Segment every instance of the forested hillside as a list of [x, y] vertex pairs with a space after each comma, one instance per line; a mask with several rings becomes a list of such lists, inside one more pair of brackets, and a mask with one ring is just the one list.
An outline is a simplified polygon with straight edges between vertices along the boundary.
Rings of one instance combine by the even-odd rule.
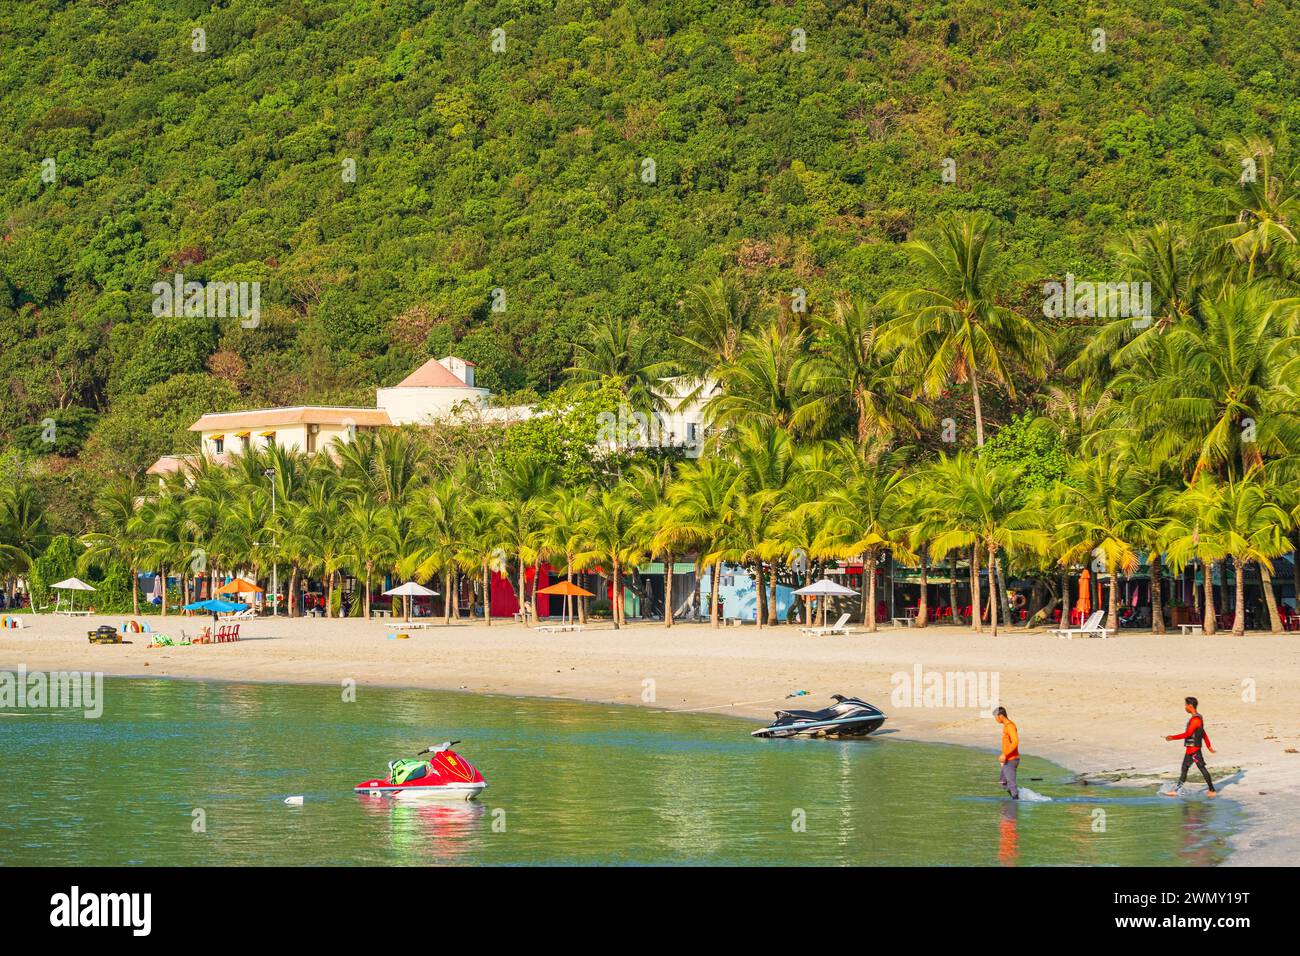
[[[1183, 0], [760, 3], [723, 0], [569, 3], [382, 0], [10, 2], [0, 23], [0, 447], [26, 449], [81, 482], [115, 462], [103, 449], [134, 442], [140, 463], [175, 444], [200, 410], [285, 403], [367, 402], [430, 355], [454, 351], [480, 364], [480, 382], [499, 392], [545, 393], [558, 384], [590, 322], [635, 316], [655, 358], [669, 358], [686, 290], [725, 275], [773, 302], [806, 288], [810, 313], [827, 312], [840, 293], [872, 300], [907, 277], [903, 241], [925, 236], [944, 211], [986, 210], [1025, 281], [1106, 271], [1119, 233], [1162, 220], [1200, 222], [1225, 181], [1223, 141], [1300, 126], [1299, 13], [1296, 3]], [[261, 282], [262, 321], [155, 318], [151, 286], [180, 272], [186, 279]], [[40, 441], [42, 420], [59, 423], [57, 442]]]

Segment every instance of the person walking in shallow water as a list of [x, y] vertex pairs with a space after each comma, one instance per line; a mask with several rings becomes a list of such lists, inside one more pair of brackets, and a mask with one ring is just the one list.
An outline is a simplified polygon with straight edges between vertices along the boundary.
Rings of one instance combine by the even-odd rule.
[[1018, 727], [1009, 720], [1005, 707], [998, 707], [994, 713], [995, 720], [1003, 726], [1002, 739], [999, 760], [1001, 765], [1000, 786], [1008, 792], [1013, 800], [1019, 800], [1019, 789], [1017, 783], [1017, 775], [1020, 758], [1018, 747], [1019, 742]]
[[1163, 795], [1173, 797], [1180, 795], [1187, 778], [1190, 767], [1196, 765], [1207, 784], [1207, 796], [1212, 798], [1217, 796], [1217, 792], [1207, 768], [1201, 750], [1202, 742], [1211, 754], [1215, 753], [1205, 727], [1204, 719], [1198, 712], [1198, 699], [1189, 696], [1185, 698], [1185, 710], [1190, 716], [1183, 734], [1165, 736], [1166, 741], [1185, 740], [1185, 752], [1177, 785], [1169, 790], [1163, 791]]

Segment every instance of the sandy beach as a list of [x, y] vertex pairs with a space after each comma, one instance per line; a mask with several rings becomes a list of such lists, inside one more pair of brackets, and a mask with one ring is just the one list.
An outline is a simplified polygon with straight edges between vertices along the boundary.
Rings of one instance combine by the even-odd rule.
[[[26, 616], [26, 630], [0, 630], [0, 669], [100, 671], [108, 675], [320, 683], [339, 682], [590, 700], [763, 719], [778, 707], [819, 708], [833, 692], [860, 696], [887, 711], [889, 739], [937, 741], [988, 749], [990, 786], [996, 786], [998, 727], [974, 706], [914, 706], [896, 695], [894, 675], [982, 672], [1020, 727], [1023, 752], [1046, 757], [1077, 773], [1107, 779], [1116, 775], [1149, 788], [1174, 778], [1182, 747], [1163, 738], [1183, 729], [1182, 697], [1197, 696], [1217, 753], [1206, 757], [1224, 798], [1239, 801], [1250, 820], [1235, 840], [1230, 865], [1291, 865], [1300, 843], [1300, 636], [1160, 636], [1127, 632], [1110, 639], [1059, 640], [1043, 632], [992, 636], [952, 628], [898, 629], [835, 638], [804, 637], [795, 627], [710, 629], [707, 624], [592, 626], [582, 633], [544, 634], [507, 621], [411, 629], [407, 640], [388, 639], [400, 627], [389, 621], [261, 619], [242, 623], [240, 643], [149, 649], [150, 634], [128, 634], [129, 646], [91, 646], [85, 632], [101, 623], [120, 625], [123, 617], [67, 618]], [[150, 617], [151, 627], [175, 637], [197, 632], [201, 619]], [[1203, 784], [1193, 770], [1187, 799], [1203, 799]], [[783, 705], [787, 693], [805, 689], [810, 695]]]

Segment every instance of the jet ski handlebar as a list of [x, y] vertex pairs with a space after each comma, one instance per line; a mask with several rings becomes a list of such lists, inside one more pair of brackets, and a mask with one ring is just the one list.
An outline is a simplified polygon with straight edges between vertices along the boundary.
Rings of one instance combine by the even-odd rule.
[[446, 741], [438, 745], [433, 745], [419, 752], [417, 757], [427, 754], [436, 754], [450, 749], [461, 742], [460, 740], [454, 740], [452, 741]]

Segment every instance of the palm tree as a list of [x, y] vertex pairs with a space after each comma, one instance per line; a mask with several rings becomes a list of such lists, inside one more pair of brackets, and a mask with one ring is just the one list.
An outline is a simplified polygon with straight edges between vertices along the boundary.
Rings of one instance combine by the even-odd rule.
[[1129, 233], [1114, 248], [1114, 253], [1129, 281], [1149, 284], [1152, 315], [1149, 323], [1133, 316], [1118, 317], [1096, 329], [1067, 372], [1108, 369], [1115, 362], [1130, 363], [1150, 346], [1152, 341], [1171, 328], [1198, 321], [1201, 300], [1212, 291], [1211, 286], [1223, 273], [1213, 268], [1205, 253], [1206, 240], [1201, 234], [1172, 223], [1163, 222], [1147, 229]]
[[905, 247], [923, 276], [920, 286], [887, 294], [881, 304], [898, 314], [884, 326], [880, 339], [881, 348], [898, 350], [897, 363], [900, 373], [919, 377], [919, 391], [933, 398], [941, 394], [951, 382], [970, 384], [979, 447], [985, 443], [980, 380], [1003, 384], [1013, 397], [1016, 392], [1003, 354], [1015, 355], [1031, 370], [1041, 363], [1047, 354], [1046, 341], [1037, 325], [1005, 306], [1008, 278], [991, 243], [992, 219], [985, 214], [960, 214], [941, 223], [939, 242], [913, 241]]
[[[86, 549], [79, 562], [86, 567], [104, 567], [116, 561], [127, 568], [131, 583], [132, 614], [139, 615], [138, 570], [145, 551], [146, 533], [137, 516], [136, 505], [138, 490], [134, 482], [128, 480], [111, 483], [101, 490], [95, 501], [96, 530], [82, 535], [81, 540]], [[29, 513], [33, 502], [18, 497], [16, 487], [6, 493], [2, 504], [5, 514]], [[27, 555], [27, 549], [19, 545], [15, 554], [20, 557]], [[16, 526], [15, 519], [6, 518], [6, 526]], [[21, 569], [30, 568], [30, 558]]]
[[936, 552], [965, 547], [972, 547], [972, 598], [974, 627], [979, 632], [978, 562], [981, 549], [987, 553], [990, 600], [990, 617], [993, 636], [998, 634], [998, 604], [1008, 625], [1010, 621], [1005, 601], [996, 601], [999, 588], [996, 573], [998, 551], [1011, 555], [1019, 549], [1043, 554], [1051, 544], [1047, 530], [1033, 526], [1033, 509], [1021, 507], [1016, 490], [1022, 470], [1019, 466], [994, 462], [982, 457], [961, 452], [952, 458], [943, 457], [933, 468], [934, 489], [937, 493], [928, 508], [928, 521], [937, 531], [931, 541]]
[[[1206, 562], [1206, 633], [1213, 633], [1214, 606], [1210, 567], [1212, 561], [1232, 557], [1235, 576], [1235, 612], [1232, 634], [1239, 636], [1245, 633], [1245, 565], [1254, 561], [1271, 573], [1272, 559], [1288, 550], [1284, 530], [1290, 523], [1287, 513], [1269, 497], [1258, 470], [1219, 483], [1204, 475], [1180, 496], [1175, 519], [1170, 526], [1170, 559], [1184, 562], [1193, 554]], [[1271, 583], [1264, 590], [1273, 630], [1281, 630]]]
[[1274, 266], [1277, 253], [1281, 250], [1293, 251], [1300, 228], [1300, 195], [1293, 172], [1279, 166], [1274, 145], [1262, 137], [1233, 138], [1224, 145], [1224, 155], [1234, 184], [1223, 192], [1224, 211], [1218, 224], [1207, 230], [1208, 237], [1221, 244], [1223, 252], [1246, 266], [1244, 281], [1248, 284], [1254, 280], [1257, 272]]
[[715, 628], [720, 626], [718, 594], [723, 555], [727, 548], [728, 534], [727, 518], [735, 505], [739, 469], [728, 458], [710, 457], [688, 464], [669, 488], [668, 499], [671, 506], [670, 518], [679, 541], [688, 543], [697, 555], [697, 568], [710, 568], [710, 625]]
[[[1092, 556], [1102, 561], [1109, 580], [1108, 629], [1118, 630], [1118, 573], [1133, 574], [1139, 565], [1138, 543], [1151, 528], [1143, 526], [1144, 512], [1143, 503], [1152, 490], [1135, 479], [1130, 462], [1120, 455], [1111, 454], [1077, 460], [1071, 464], [1070, 479], [1058, 486], [1059, 497], [1047, 521], [1057, 534], [1076, 543], [1060, 557], [1063, 564]], [[1153, 589], [1159, 585], [1153, 580]]]
[[673, 578], [678, 549], [688, 544], [676, 531], [668, 495], [672, 482], [672, 470], [669, 462], [657, 462], [653, 464], [638, 463], [624, 476], [620, 485], [621, 491], [636, 515], [636, 529], [645, 550], [650, 556], [662, 560], [664, 567], [664, 625], [671, 628], [674, 622]]
[[1183, 464], [1191, 481], [1207, 470], [1220, 475], [1243, 474], [1270, 457], [1284, 456], [1300, 449], [1300, 418], [1295, 401], [1282, 385], [1295, 351], [1295, 340], [1278, 334], [1274, 321], [1279, 303], [1267, 298], [1258, 288], [1227, 287], [1220, 298], [1202, 303], [1203, 325], [1187, 323], [1170, 329], [1163, 338], [1171, 359], [1155, 377], [1139, 372], [1147, 399], [1135, 412], [1153, 460], [1171, 458]]
[[368, 620], [371, 615], [372, 580], [376, 566], [385, 567], [395, 563], [397, 551], [397, 529], [393, 510], [370, 499], [367, 492], [363, 491], [345, 505], [340, 531], [346, 564], [358, 578], [364, 577], [365, 592], [362, 614]]
[[719, 278], [710, 284], [693, 288], [687, 292], [683, 304], [682, 332], [673, 338], [679, 355], [679, 364], [688, 377], [697, 384], [711, 378], [717, 365], [734, 363], [742, 353], [744, 336], [766, 324], [771, 310], [741, 288], [739, 284], [731, 279]]
[[624, 488], [602, 491], [589, 516], [586, 538], [587, 550], [576, 556], [578, 561], [584, 567], [596, 561], [609, 570], [613, 598], [611, 612], [615, 630], [625, 625], [623, 583], [622, 572], [625, 567], [639, 563], [644, 552], [642, 536], [638, 528], [638, 515], [627, 499]]
[[457, 610], [456, 591], [457, 571], [457, 555], [463, 550], [462, 531], [462, 513], [470, 501], [463, 475], [442, 477], [421, 489], [415, 496], [411, 511], [413, 526], [426, 544], [414, 576], [428, 578], [440, 572], [443, 576], [444, 622], [449, 624]]
[[808, 352], [805, 334], [773, 322], [760, 333], [745, 334], [736, 360], [717, 366], [716, 373], [720, 388], [704, 405], [704, 417], [712, 429], [722, 429], [747, 424], [784, 430], [794, 435], [813, 434], [825, 425], [832, 400], [814, 390], [816, 367]]
[[[738, 432], [731, 450], [739, 469], [737, 480], [742, 493], [750, 497], [749, 507], [761, 509], [763, 519], [752, 526], [755, 531], [761, 530], [765, 537], [754, 552], [759, 562], [769, 562], [768, 590], [765, 603], [767, 623], [777, 624], [778, 564], [788, 557], [776, 533], [797, 498], [792, 491], [800, 481], [811, 480], [792, 437], [787, 432], [760, 424], [746, 424]], [[759, 594], [759, 607], [764, 606], [764, 597]], [[756, 519], [760, 516], [756, 512], [751, 516]]]
[[813, 550], [814, 557], [839, 558], [861, 556], [863, 561], [863, 585], [862, 602], [863, 622], [869, 632], [877, 630], [876, 605], [877, 561], [885, 550], [905, 545], [906, 537], [902, 495], [905, 475], [894, 458], [878, 461], [870, 461], [853, 442], [841, 442], [832, 458], [837, 464], [823, 475], [825, 488], [819, 504], [823, 527]]
[[1227, 542], [1225, 536], [1216, 524], [1221, 492], [1218, 482], [1209, 474], [1203, 474], [1176, 497], [1171, 504], [1171, 518], [1165, 530], [1165, 555], [1176, 574], [1194, 560], [1199, 561], [1204, 570], [1203, 629], [1206, 634], [1213, 635], [1217, 629], [1217, 618], [1213, 579], [1214, 564], [1227, 556]]
[[[572, 585], [575, 571], [581, 571], [585, 566], [585, 557], [590, 551], [587, 542], [587, 516], [590, 506], [585, 490], [557, 487], [544, 502], [541, 508], [542, 532], [540, 554], [562, 558], [567, 582]], [[573, 597], [565, 597], [566, 605], [572, 610]], [[585, 622], [585, 609], [581, 617]]]
[[871, 442], [883, 450], [899, 435], [916, 438], [934, 420], [930, 409], [907, 394], [889, 362], [884, 361], [878, 342], [880, 331], [868, 306], [858, 300], [840, 299], [829, 317], [816, 317], [814, 321], [821, 338], [822, 355], [814, 359], [810, 386], [836, 403], [851, 408], [858, 445]]
[[631, 412], [652, 415], [668, 410], [668, 404], [659, 385], [660, 380], [672, 372], [671, 364], [650, 359], [651, 339], [641, 333], [636, 320], [616, 316], [589, 325], [584, 340], [575, 344], [574, 364], [569, 370], [570, 377], [576, 382], [593, 389], [611, 386], [616, 390]]
[[499, 536], [500, 511], [497, 503], [485, 497], [474, 497], [461, 509], [458, 532], [461, 546], [457, 556], [465, 571], [477, 571], [480, 576], [484, 621], [486, 625], [491, 626], [491, 576], [493, 572], [502, 573], [504, 569], [502, 557], [504, 553]]

